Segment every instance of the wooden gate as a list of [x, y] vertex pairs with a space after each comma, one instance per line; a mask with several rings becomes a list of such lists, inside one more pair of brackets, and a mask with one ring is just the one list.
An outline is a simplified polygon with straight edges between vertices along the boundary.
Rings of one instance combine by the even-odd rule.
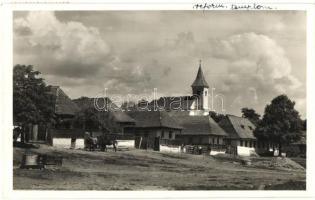
[[237, 149], [237, 147], [229, 145], [228, 145], [226, 149], [226, 153], [231, 154], [235, 156], [239, 155], [238, 154]]

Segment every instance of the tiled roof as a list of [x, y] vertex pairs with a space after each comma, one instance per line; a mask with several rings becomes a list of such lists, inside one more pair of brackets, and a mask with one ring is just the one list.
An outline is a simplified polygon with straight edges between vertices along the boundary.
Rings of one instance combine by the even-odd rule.
[[175, 120], [171, 118], [167, 112], [163, 111], [131, 111], [127, 114], [131, 117], [136, 121], [136, 127], [143, 128], [163, 127], [170, 128], [178, 129], [182, 129], [182, 128]]
[[223, 129], [209, 116], [193, 116], [189, 115], [189, 111], [173, 111], [169, 112], [169, 114], [172, 118], [178, 122], [183, 128], [182, 133], [184, 135], [212, 135], [227, 136], [227, 135]]
[[62, 115], [75, 115], [75, 113], [79, 111], [79, 109], [76, 104], [72, 102], [72, 101], [64, 92], [59, 86], [49, 86], [50, 91], [51, 93], [55, 98], [55, 114]]
[[226, 118], [220, 121], [219, 124], [229, 135], [230, 138], [234, 138], [239, 139], [237, 138], [248, 139], [256, 139], [256, 138], [253, 133], [256, 127], [255, 126], [251, 121], [246, 118], [236, 116], [232, 115], [226, 115]]

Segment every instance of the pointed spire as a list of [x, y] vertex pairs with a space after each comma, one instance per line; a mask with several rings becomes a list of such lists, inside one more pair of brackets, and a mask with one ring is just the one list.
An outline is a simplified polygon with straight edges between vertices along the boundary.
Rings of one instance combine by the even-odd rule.
[[191, 86], [194, 87], [204, 87], [209, 88], [209, 86], [204, 77], [204, 76], [201, 66], [201, 60], [199, 60], [199, 67], [197, 75], [195, 80]]

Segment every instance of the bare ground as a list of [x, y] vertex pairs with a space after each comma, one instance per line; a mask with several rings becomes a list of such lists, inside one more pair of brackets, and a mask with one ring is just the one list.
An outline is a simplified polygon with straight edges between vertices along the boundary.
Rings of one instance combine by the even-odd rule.
[[42, 145], [40, 149], [32, 149], [33, 152], [50, 154], [63, 156], [63, 163], [62, 167], [49, 168], [41, 170], [33, 169], [19, 169], [20, 162], [25, 149], [19, 148], [14, 148], [13, 173], [13, 187], [17, 190], [31, 189], [44, 190], [249, 190], [266, 189], [270, 190], [275, 189], [291, 189], [305, 190], [305, 170], [287, 169], [269, 169], [255, 165], [249, 166], [245, 166], [235, 160], [219, 159], [213, 157], [184, 154], [178, 154], [166, 153], [133, 149], [129, 151], [117, 152], [90, 152], [81, 150], [59, 149]]

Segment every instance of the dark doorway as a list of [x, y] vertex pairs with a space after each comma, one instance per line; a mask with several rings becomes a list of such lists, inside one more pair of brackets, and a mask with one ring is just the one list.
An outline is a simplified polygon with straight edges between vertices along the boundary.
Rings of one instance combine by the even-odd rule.
[[160, 151], [160, 137], [155, 137], [154, 142], [154, 146], [153, 150], [156, 151]]
[[38, 140], [43, 141], [47, 140], [46, 139], [46, 131], [47, 127], [44, 125], [39, 125], [38, 128]]

